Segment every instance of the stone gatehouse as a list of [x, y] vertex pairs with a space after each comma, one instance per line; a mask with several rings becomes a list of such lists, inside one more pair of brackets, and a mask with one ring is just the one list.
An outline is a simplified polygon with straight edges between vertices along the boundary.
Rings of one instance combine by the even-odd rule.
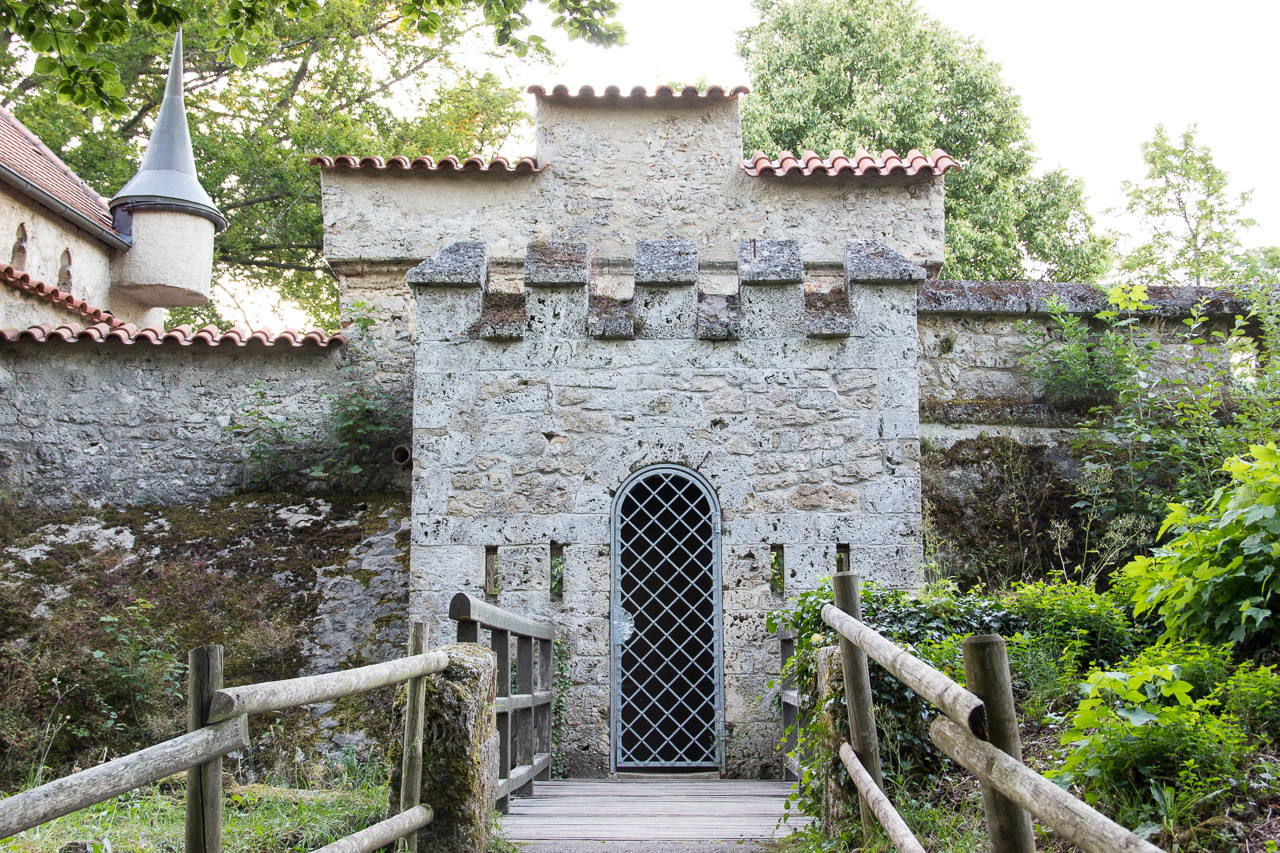
[[513, 163], [323, 160], [327, 256], [346, 277], [379, 276], [409, 283], [416, 301], [413, 336], [414, 438], [411, 606], [440, 624], [455, 591], [486, 595], [502, 607], [553, 619], [568, 649], [569, 707], [563, 747], [570, 776], [644, 769], [718, 769], [736, 776], [775, 776], [780, 723], [767, 684], [778, 670], [778, 644], [765, 630], [765, 614], [846, 562], [863, 576], [891, 585], [915, 585], [921, 538], [916, 288], [942, 261], [944, 155], [840, 159], [804, 163], [741, 158], [738, 90], [572, 93], [562, 88], [537, 94], [537, 157]]

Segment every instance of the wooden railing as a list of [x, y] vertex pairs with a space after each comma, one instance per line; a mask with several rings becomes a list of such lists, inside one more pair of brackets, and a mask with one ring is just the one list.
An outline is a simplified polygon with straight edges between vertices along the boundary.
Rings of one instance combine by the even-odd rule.
[[962, 645], [967, 689], [861, 622], [858, 582], [854, 573], [838, 573], [833, 577], [834, 603], [823, 606], [822, 620], [839, 633], [848, 718], [852, 743], [842, 743], [838, 754], [858, 791], [864, 831], [870, 832], [875, 821], [882, 826], [896, 850], [906, 853], [925, 853], [884, 792], [867, 660], [868, 656], [943, 713], [931, 723], [930, 736], [935, 745], [981, 781], [983, 807], [992, 853], [1035, 853], [1031, 817], [1035, 817], [1088, 853], [1160, 853], [1160, 849], [1114, 822], [1023, 764], [1005, 642], [997, 635], [970, 636]]
[[423, 728], [426, 676], [444, 670], [450, 663], [444, 651], [426, 652], [426, 629], [422, 623], [411, 623], [408, 656], [397, 660], [328, 674], [223, 689], [223, 647], [203, 646], [189, 653], [188, 700], [188, 734], [0, 800], [0, 838], [5, 838], [185, 770], [187, 774], [185, 833], [185, 853], [220, 853], [222, 844], [222, 756], [249, 747], [247, 720], [249, 714], [276, 711], [363, 693], [408, 681], [408, 691], [399, 813], [320, 849], [324, 853], [369, 853], [402, 838], [405, 850], [416, 850], [416, 832], [433, 820], [432, 807], [418, 803], [421, 789]]
[[[481, 630], [489, 632], [490, 646], [497, 657], [497, 686], [496, 719], [500, 742], [498, 792], [495, 808], [507, 814], [510, 796], [532, 796], [534, 780], [550, 780], [552, 723], [554, 626], [548, 622], [541, 622], [506, 611], [464, 593], [457, 593], [450, 603], [449, 616], [457, 622], [457, 638], [459, 642], [479, 643]], [[515, 643], [515, 654], [512, 658], [512, 639]]]

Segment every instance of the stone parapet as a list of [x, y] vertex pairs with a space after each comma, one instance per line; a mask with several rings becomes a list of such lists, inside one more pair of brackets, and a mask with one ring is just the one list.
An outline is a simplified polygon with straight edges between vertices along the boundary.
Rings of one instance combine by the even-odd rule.
[[[852, 292], [863, 286], [913, 285], [925, 281], [925, 270], [877, 241], [849, 241], [843, 265], [830, 262], [804, 262], [798, 240], [746, 240], [739, 243], [737, 263], [700, 261], [696, 243], [687, 239], [640, 241], [634, 258], [608, 258], [598, 254], [590, 244], [579, 242], [530, 242], [524, 257], [491, 257], [485, 244], [472, 241], [456, 242], [410, 269], [405, 279], [410, 287], [480, 289], [479, 314], [457, 329], [476, 339], [499, 341], [521, 339], [534, 318], [528, 303], [532, 289], [573, 289], [585, 293], [585, 327], [562, 329], [566, 334], [618, 340], [666, 336], [673, 310], [679, 310], [682, 289], [692, 287], [696, 304], [694, 334], [700, 340], [727, 341], [771, 335], [767, 325], [775, 326], [773, 334], [796, 334], [819, 339], [864, 335], [874, 309], [854, 312]], [[799, 292], [782, 298], [749, 296], [746, 291], [757, 288], [792, 288]], [[768, 304], [773, 312], [750, 327], [752, 307]], [[579, 319], [584, 313], [577, 304], [565, 316]]]

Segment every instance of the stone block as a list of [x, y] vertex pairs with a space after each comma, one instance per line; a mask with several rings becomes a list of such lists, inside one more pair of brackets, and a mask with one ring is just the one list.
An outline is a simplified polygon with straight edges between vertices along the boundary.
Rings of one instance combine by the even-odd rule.
[[697, 245], [694, 241], [686, 239], [642, 240], [636, 243], [634, 279], [637, 284], [692, 284], [698, 280], [698, 258]]
[[697, 337], [701, 340], [735, 340], [741, 336], [741, 308], [739, 296], [734, 295], [707, 294], [700, 291], [698, 297]]
[[857, 240], [846, 243], [845, 262], [846, 285], [861, 284], [884, 284], [922, 282], [926, 280], [926, 272], [923, 266], [912, 262], [883, 244], [872, 240]]
[[795, 240], [747, 240], [739, 242], [738, 255], [738, 278], [744, 283], [779, 284], [797, 283], [804, 280], [804, 272], [799, 242]]
[[591, 252], [588, 244], [576, 242], [548, 241], [529, 243], [525, 256], [524, 281], [527, 286], [546, 285], [567, 285], [576, 284], [585, 285], [589, 282], [591, 269]]
[[591, 337], [605, 339], [633, 339], [637, 332], [637, 324], [634, 311], [635, 299], [619, 299], [597, 291], [593, 286], [589, 294], [588, 315], [588, 332]]
[[805, 291], [804, 296], [804, 316], [805, 332], [807, 336], [817, 338], [848, 337], [853, 331], [853, 319], [847, 292], [844, 287], [823, 293]]
[[421, 285], [469, 285], [484, 286], [487, 277], [488, 253], [486, 245], [481, 242], [456, 242], [412, 268], [406, 275], [406, 283]]
[[[498, 735], [493, 707], [496, 697], [496, 656], [489, 650], [473, 644], [448, 644], [439, 649], [449, 655], [450, 663], [446, 670], [427, 677], [420, 802], [430, 805], [434, 811], [434, 820], [418, 833], [417, 853], [482, 853], [487, 849], [498, 781]], [[398, 736], [388, 746], [392, 766], [391, 807], [398, 810], [402, 745]]]

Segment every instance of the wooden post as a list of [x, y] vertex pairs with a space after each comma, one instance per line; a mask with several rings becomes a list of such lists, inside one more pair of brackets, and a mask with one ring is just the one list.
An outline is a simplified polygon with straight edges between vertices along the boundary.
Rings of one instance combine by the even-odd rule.
[[[537, 706], [535, 711], [537, 735], [534, 751], [536, 755], [542, 753], [551, 754], [553, 750], [552, 737], [554, 690], [554, 660], [553, 641], [548, 639], [538, 639], [539, 659], [539, 674], [536, 682], [538, 690], [551, 694], [553, 702]], [[538, 774], [536, 780], [541, 781], [551, 780], [551, 767], [549, 762], [547, 767]]]
[[[1019, 729], [1012, 691], [1012, 684], [1005, 641], [1000, 635], [974, 635], [963, 641], [962, 650], [967, 688], [983, 700], [986, 709], [989, 743], [1018, 762], [1022, 761]], [[982, 786], [983, 806], [992, 853], [1035, 853], [1035, 843], [1030, 814], [984, 780]]]
[[[854, 644], [841, 636], [840, 642], [847, 709], [853, 750], [878, 789], [884, 790], [868, 667], [866, 655]], [[836, 607], [856, 619], [861, 620], [859, 585], [856, 575], [851, 572], [838, 572], [833, 577], [834, 602]], [[869, 838], [876, 823], [866, 797], [859, 795], [859, 801], [864, 837]]]
[[[496, 676], [497, 685], [496, 694], [499, 699], [511, 695], [510, 636], [509, 631], [494, 629], [491, 632], [491, 647], [495, 654], [497, 667]], [[498, 777], [500, 781], [510, 778], [511, 763], [511, 713], [505, 710], [498, 710], [495, 715], [499, 738], [499, 768]], [[496, 800], [495, 809], [502, 814], [507, 814], [509, 809], [509, 792]]]
[[[407, 683], [407, 692], [403, 746], [399, 812], [404, 813], [420, 805], [422, 762], [426, 676], [409, 679]], [[413, 620], [409, 625], [408, 656], [420, 655], [425, 652], [428, 632], [425, 623]], [[414, 853], [417, 849], [417, 829], [399, 839], [396, 845], [397, 853]]]
[[479, 643], [479, 621], [469, 620], [459, 620], [457, 623], [457, 642]]
[[[222, 759], [219, 757], [187, 770], [185, 826], [185, 853], [222, 853]], [[219, 645], [197, 647], [189, 652], [188, 693], [188, 731], [193, 732], [204, 727], [208, 721], [210, 704], [214, 693], [223, 688], [223, 647]]]
[[[533, 765], [535, 751], [534, 746], [536, 733], [534, 708], [532, 704], [534, 689], [534, 638], [519, 634], [516, 641], [517, 651], [516, 673], [517, 679], [517, 694], [529, 694], [531, 702], [530, 707], [517, 709], [514, 714], [514, 728], [516, 752], [513, 765]], [[533, 796], [533, 781], [531, 777], [528, 782], [512, 792], [518, 796]]]
[[[798, 737], [798, 695], [791, 695], [796, 693], [794, 673], [786, 673], [780, 681], [782, 729], [783, 733], [782, 742], [784, 753], [782, 761], [782, 777], [784, 781], [797, 781], [800, 777], [793, 768], [791, 755], [796, 752]], [[780, 673], [784, 670], [795, 652], [797, 632], [793, 629], [779, 628], [778, 633], [780, 645]], [[799, 763], [800, 757], [795, 755], [795, 760]]]

